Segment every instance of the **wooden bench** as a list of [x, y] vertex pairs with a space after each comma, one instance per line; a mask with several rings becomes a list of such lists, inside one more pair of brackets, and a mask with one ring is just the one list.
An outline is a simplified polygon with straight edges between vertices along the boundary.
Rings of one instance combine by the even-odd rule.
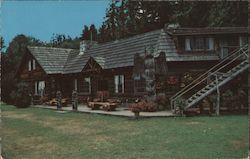
[[101, 109], [107, 111], [114, 111], [118, 105], [118, 103], [103, 102], [88, 102], [88, 107], [92, 109], [93, 110], [97, 110]]

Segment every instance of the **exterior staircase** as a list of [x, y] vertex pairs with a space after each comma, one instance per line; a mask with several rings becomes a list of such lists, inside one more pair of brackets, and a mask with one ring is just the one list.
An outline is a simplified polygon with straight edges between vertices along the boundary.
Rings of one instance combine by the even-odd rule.
[[178, 100], [182, 100], [185, 104], [184, 109], [185, 110], [193, 106], [216, 90], [217, 90], [218, 93], [220, 87], [221, 87], [230, 81], [238, 75], [249, 68], [250, 64], [249, 65], [248, 45], [245, 45], [245, 46], [241, 48], [236, 50], [231, 54], [227, 57], [225, 58], [216, 65], [203, 74], [177, 93], [170, 99], [171, 101], [171, 108], [175, 111], [177, 107], [177, 104]]

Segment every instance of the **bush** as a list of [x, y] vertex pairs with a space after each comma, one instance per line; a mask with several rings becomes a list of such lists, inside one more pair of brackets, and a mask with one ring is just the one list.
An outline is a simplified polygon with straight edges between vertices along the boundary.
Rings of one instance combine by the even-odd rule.
[[155, 101], [159, 106], [159, 110], [161, 110], [170, 109], [169, 100], [166, 96], [162, 94], [163, 95], [159, 95], [156, 97], [156, 101]]
[[158, 107], [156, 103], [152, 102], [141, 101], [141, 102], [133, 104], [130, 106], [130, 110], [133, 112], [154, 112], [158, 110]]
[[178, 111], [179, 111], [180, 114], [183, 115], [183, 112], [185, 108], [187, 105], [186, 100], [180, 97], [178, 99], [177, 97], [175, 109]]
[[11, 92], [17, 89], [16, 86], [17, 81], [14, 78], [14, 74], [12, 73], [8, 73], [10, 74], [7, 74], [1, 77], [2, 78], [1, 81], [1, 95], [2, 101], [9, 104], [13, 104], [11, 96]]
[[17, 107], [20, 108], [24, 108], [29, 107], [31, 102], [31, 98], [29, 93], [30, 93], [28, 85], [25, 83], [22, 82], [17, 84], [17, 89], [16, 91], [12, 91], [10, 95], [11, 97], [11, 103]]

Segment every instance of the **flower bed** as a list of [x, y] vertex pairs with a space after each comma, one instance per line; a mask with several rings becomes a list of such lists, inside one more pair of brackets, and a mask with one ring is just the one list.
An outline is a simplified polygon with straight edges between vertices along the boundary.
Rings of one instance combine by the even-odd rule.
[[158, 107], [156, 103], [152, 102], [140, 101], [142, 102], [135, 103], [130, 105], [130, 110], [133, 112], [154, 112], [158, 110]]

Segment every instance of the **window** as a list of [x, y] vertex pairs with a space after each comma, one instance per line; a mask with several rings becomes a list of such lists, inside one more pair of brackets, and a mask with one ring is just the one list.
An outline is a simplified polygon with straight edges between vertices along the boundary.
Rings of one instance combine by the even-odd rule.
[[193, 48], [196, 50], [204, 50], [204, 39], [200, 37], [199, 38], [195, 38], [194, 40], [194, 44]]
[[29, 60], [28, 65], [28, 70], [31, 71], [32, 69], [32, 64], [31, 60]]
[[36, 62], [33, 58], [33, 60], [29, 60], [28, 65], [28, 70], [31, 71], [36, 69]]
[[45, 92], [44, 93], [45, 89], [45, 81], [36, 81], [35, 84], [35, 95], [43, 96]]
[[74, 90], [78, 91], [77, 90], [77, 79], [74, 79], [73, 86]]
[[214, 50], [214, 39], [210, 37], [211, 38], [206, 38], [206, 50]]
[[241, 47], [242, 47], [248, 43], [248, 38], [245, 36], [240, 36], [239, 40], [240, 46]]
[[36, 68], [36, 61], [33, 59], [32, 63], [33, 61], [32, 65], [33, 64], [32, 66], [34, 67], [31, 69], [35, 70]]
[[115, 75], [114, 77], [115, 89], [115, 93], [124, 93], [124, 75]]
[[91, 92], [91, 81], [90, 77], [86, 77], [88, 78], [84, 78], [83, 85], [83, 92], [86, 93], [90, 94]]
[[141, 79], [135, 79], [134, 82], [134, 87], [135, 93], [142, 93], [146, 91], [146, 80], [143, 78], [139, 78]]
[[185, 40], [185, 50], [188, 51], [210, 51], [214, 50], [214, 38], [208, 37], [186, 37]]
[[190, 38], [186, 38], [185, 41], [185, 50], [187, 51], [191, 51], [191, 42]]

